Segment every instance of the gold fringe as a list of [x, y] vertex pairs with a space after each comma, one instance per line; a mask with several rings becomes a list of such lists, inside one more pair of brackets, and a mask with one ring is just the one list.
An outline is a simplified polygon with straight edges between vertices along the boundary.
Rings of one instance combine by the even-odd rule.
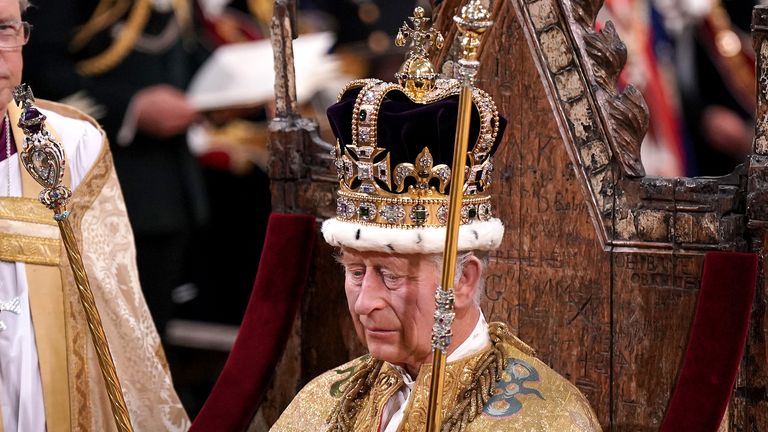
[[370, 391], [383, 365], [383, 361], [374, 359], [370, 357], [366, 361], [350, 378], [337, 404], [329, 416], [326, 422], [330, 425], [326, 432], [349, 432], [353, 431], [356, 418], [365, 397]]
[[495, 383], [500, 380], [502, 374], [506, 367], [506, 359], [504, 354], [495, 343], [493, 348], [485, 354], [475, 366], [472, 373], [472, 383], [460, 393], [460, 397], [455, 406], [443, 420], [441, 428], [441, 432], [464, 432], [467, 425], [479, 415], [492, 395]]

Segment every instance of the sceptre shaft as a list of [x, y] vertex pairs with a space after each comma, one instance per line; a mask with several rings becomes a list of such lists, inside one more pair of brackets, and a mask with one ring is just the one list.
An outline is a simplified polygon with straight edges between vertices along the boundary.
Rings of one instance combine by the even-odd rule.
[[67, 255], [82, 304], [105, 384], [116, 426], [119, 432], [133, 432], [125, 400], [96, 304], [73, 231], [66, 206], [71, 196], [71, 190], [62, 184], [65, 167], [65, 156], [63, 146], [45, 128], [45, 116], [34, 105], [34, 97], [28, 86], [22, 84], [14, 90], [14, 99], [22, 110], [19, 126], [24, 133], [25, 137], [20, 156], [23, 165], [28, 172], [43, 188], [39, 195], [40, 202], [54, 212], [53, 218], [58, 224]]
[[470, 0], [461, 10], [460, 15], [454, 16], [454, 21], [460, 30], [462, 52], [458, 64], [458, 78], [461, 83], [457, 124], [452, 165], [452, 174], [448, 212], [447, 229], [444, 250], [441, 283], [436, 292], [436, 308], [432, 339], [433, 355], [427, 418], [427, 432], [439, 432], [442, 422], [442, 401], [447, 350], [452, 338], [451, 327], [454, 316], [453, 308], [455, 273], [455, 267], [457, 255], [459, 226], [461, 219], [460, 211], [462, 206], [463, 190], [472, 108], [472, 91], [476, 74], [479, 67], [478, 52], [480, 45], [480, 36], [491, 26], [490, 14], [479, 0]]

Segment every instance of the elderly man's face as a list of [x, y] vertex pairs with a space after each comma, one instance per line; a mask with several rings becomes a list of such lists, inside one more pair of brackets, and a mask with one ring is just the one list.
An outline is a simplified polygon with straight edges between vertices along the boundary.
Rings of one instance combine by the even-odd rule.
[[[14, 88], [20, 84], [23, 64], [21, 47], [10, 49], [0, 49], [0, 110], [5, 110], [5, 108], [11, 100]], [[13, 22], [17, 22], [21, 21], [21, 13], [19, 0], [0, 0], [0, 23]]]
[[367, 347], [373, 357], [398, 365], [416, 367], [425, 362], [431, 354], [431, 330], [435, 305], [434, 294], [439, 281], [439, 270], [434, 259], [426, 255], [397, 255], [374, 252], [361, 252], [344, 248], [340, 261], [345, 267], [345, 288], [349, 309], [359, 338]]

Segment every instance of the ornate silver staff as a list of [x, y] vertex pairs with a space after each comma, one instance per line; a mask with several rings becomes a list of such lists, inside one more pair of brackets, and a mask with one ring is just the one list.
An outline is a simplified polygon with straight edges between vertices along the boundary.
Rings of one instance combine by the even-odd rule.
[[480, 37], [492, 24], [489, 11], [481, 4], [480, 0], [470, 0], [461, 10], [460, 15], [454, 16], [454, 20], [461, 33], [462, 55], [458, 62], [458, 77], [462, 86], [459, 98], [459, 106], [452, 167], [452, 175], [449, 201], [447, 227], [441, 283], [436, 292], [436, 308], [432, 339], [433, 357], [427, 420], [427, 431], [435, 432], [440, 429], [442, 421], [442, 397], [444, 382], [446, 355], [452, 336], [451, 327], [454, 317], [453, 307], [454, 297], [453, 291], [459, 227], [460, 223], [464, 180], [472, 107], [472, 91], [477, 71], [479, 67], [478, 52], [480, 45]]
[[69, 212], [65, 207], [71, 196], [71, 190], [62, 184], [65, 167], [65, 156], [63, 147], [45, 128], [45, 116], [34, 105], [34, 96], [27, 85], [22, 84], [14, 90], [14, 98], [23, 111], [18, 125], [24, 133], [25, 137], [20, 157], [25, 169], [43, 188], [39, 195], [40, 202], [54, 212], [54, 218], [58, 224], [92, 338], [110, 402], [117, 429], [121, 432], [133, 432], [126, 404], [106, 337], [71, 224], [68, 219]]

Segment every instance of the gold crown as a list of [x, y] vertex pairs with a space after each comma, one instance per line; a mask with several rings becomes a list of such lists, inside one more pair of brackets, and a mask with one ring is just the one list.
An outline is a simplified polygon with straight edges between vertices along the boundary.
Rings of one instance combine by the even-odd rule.
[[[379, 142], [379, 119], [383, 103], [390, 99], [412, 104], [417, 107], [443, 102], [452, 97], [458, 98], [462, 86], [458, 80], [438, 78], [427, 56], [431, 47], [441, 47], [443, 37], [435, 30], [429, 27], [422, 8], [415, 8], [412, 28], [405, 24], [401, 28], [396, 41], [402, 47], [407, 39], [411, 40], [408, 57], [396, 76], [400, 83], [390, 83], [375, 79], [363, 79], [350, 82], [340, 93], [338, 101], [351, 100], [353, 92], [357, 91], [352, 109], [351, 122], [351, 143], [344, 143], [338, 138], [334, 156], [340, 184], [337, 203], [337, 215], [340, 220], [392, 228], [443, 227], [447, 221], [449, 199], [446, 191], [451, 181], [451, 168], [445, 163], [436, 164], [428, 142], [413, 161], [398, 161], [392, 170], [392, 150], [381, 146]], [[473, 103], [479, 118], [479, 131], [476, 141], [469, 146], [463, 191], [462, 224], [487, 221], [493, 218], [490, 193], [493, 164], [491, 156], [498, 136], [500, 120], [495, 103], [488, 93], [473, 87]], [[448, 125], [455, 130], [455, 124]]]

